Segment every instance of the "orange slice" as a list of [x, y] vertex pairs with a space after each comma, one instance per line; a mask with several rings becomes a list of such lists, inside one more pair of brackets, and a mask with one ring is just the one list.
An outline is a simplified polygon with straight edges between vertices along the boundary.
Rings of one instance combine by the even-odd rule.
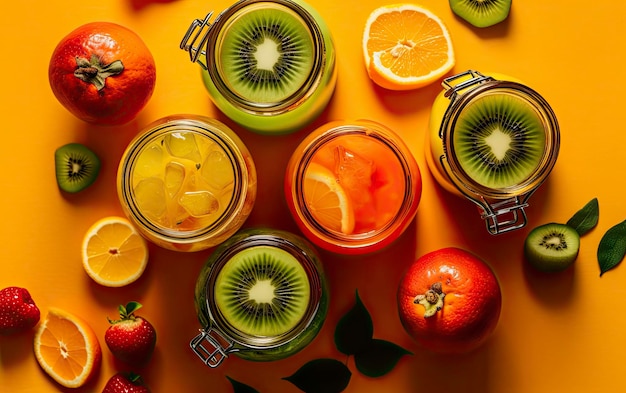
[[404, 90], [415, 89], [433, 83], [451, 70], [455, 63], [454, 51], [450, 35], [442, 20], [430, 11], [420, 6], [411, 4], [397, 4], [380, 7], [374, 10], [370, 15], [366, 23], [363, 38], [363, 49], [366, 68], [371, 79], [380, 86], [393, 90]]
[[337, 181], [334, 173], [325, 167], [313, 162], [307, 168], [303, 187], [304, 197], [308, 208], [313, 216], [319, 224], [330, 230], [347, 234], [352, 234], [355, 224], [354, 210], [351, 202], [345, 191]]
[[147, 266], [148, 256], [148, 249], [145, 241], [127, 219], [119, 217], [106, 217], [96, 222], [85, 234], [82, 246], [82, 256], [83, 266], [88, 275], [99, 284], [110, 287], [120, 287], [136, 281], [142, 274]]
[[75, 388], [82, 386], [94, 376], [99, 369], [102, 358], [101, 348], [96, 335], [90, 326], [81, 319], [62, 310], [55, 308], [50, 308], [44, 321], [39, 325], [34, 338], [34, 350], [36, 358], [41, 367], [47, 374], [64, 387]]

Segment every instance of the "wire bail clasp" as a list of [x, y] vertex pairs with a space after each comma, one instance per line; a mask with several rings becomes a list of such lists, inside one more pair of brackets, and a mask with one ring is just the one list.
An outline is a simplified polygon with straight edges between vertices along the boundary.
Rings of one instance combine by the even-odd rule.
[[201, 329], [199, 334], [190, 341], [190, 346], [194, 353], [208, 366], [212, 368], [216, 368], [227, 358], [230, 353], [236, 352], [239, 350], [234, 347], [234, 342], [226, 337], [219, 331], [210, 327], [207, 329]]
[[208, 41], [208, 37], [213, 23], [209, 21], [213, 14], [211, 10], [204, 19], [205, 20], [195, 19], [188, 29], [180, 44], [180, 49], [189, 52], [191, 62], [198, 63], [205, 71], [209, 67], [198, 58], [202, 55], [206, 55], [206, 50], [202, 49], [206, 47]]

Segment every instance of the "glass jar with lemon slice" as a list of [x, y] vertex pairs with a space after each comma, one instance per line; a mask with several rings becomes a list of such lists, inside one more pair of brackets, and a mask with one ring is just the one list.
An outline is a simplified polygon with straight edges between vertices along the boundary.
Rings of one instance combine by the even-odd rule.
[[162, 247], [180, 251], [196, 251], [217, 245], [225, 240], [239, 229], [249, 215], [255, 202], [257, 181], [255, 165], [247, 148], [238, 136], [224, 124], [214, 119], [193, 115], [176, 115], [156, 120], [133, 139], [123, 154], [118, 171], [118, 194], [124, 212], [145, 238]]
[[285, 176], [284, 189], [288, 207], [297, 224], [306, 237], [318, 246], [337, 253], [348, 254], [360, 254], [379, 250], [390, 244], [403, 233], [415, 216], [421, 195], [421, 174], [414, 157], [399, 135], [381, 124], [366, 119], [352, 122], [330, 122], [320, 127], [307, 136], [296, 149], [289, 161]]

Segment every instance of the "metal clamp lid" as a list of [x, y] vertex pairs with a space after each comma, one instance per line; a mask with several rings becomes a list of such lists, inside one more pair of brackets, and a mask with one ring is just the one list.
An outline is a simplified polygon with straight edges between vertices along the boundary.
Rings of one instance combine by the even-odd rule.
[[234, 347], [234, 342], [228, 338], [218, 330], [211, 327], [207, 329], [201, 329], [199, 334], [190, 341], [190, 346], [194, 353], [208, 366], [212, 368], [216, 368], [227, 358], [230, 353], [238, 352], [240, 350]]
[[207, 45], [208, 39], [212, 24], [209, 21], [213, 14], [211, 11], [203, 20], [195, 19], [189, 27], [180, 44], [180, 49], [189, 52], [190, 60], [195, 63], [197, 62], [204, 70], [207, 70], [207, 65], [198, 59], [202, 55], [206, 55], [206, 51], [204, 49]]

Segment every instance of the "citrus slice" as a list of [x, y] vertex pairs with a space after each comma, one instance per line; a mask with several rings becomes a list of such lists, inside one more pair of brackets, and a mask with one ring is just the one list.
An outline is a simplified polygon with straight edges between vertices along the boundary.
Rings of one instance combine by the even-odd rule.
[[371, 79], [379, 85], [385, 88], [395, 90], [406, 90], [419, 88], [434, 82], [451, 70], [455, 63], [454, 51], [450, 35], [442, 20], [430, 11], [420, 6], [409, 4], [397, 4], [380, 7], [374, 10], [366, 22], [363, 37], [363, 49], [366, 68]]
[[84, 269], [92, 279], [103, 286], [116, 287], [127, 285], [137, 280], [142, 274], [147, 266], [148, 256], [148, 249], [145, 241], [128, 220], [120, 217], [106, 217], [96, 222], [85, 234], [82, 247], [82, 257]]
[[64, 387], [75, 388], [82, 386], [94, 376], [99, 369], [102, 358], [102, 353], [97, 337], [91, 327], [81, 319], [65, 311], [55, 308], [49, 308], [46, 318], [39, 326], [34, 336], [34, 350], [36, 358], [41, 367], [47, 374]]
[[316, 163], [311, 162], [306, 170], [303, 189], [305, 200], [308, 208], [315, 219], [321, 225], [332, 231], [340, 232], [344, 234], [350, 234], [354, 231], [355, 221], [354, 212], [352, 204], [348, 196], [345, 191], [337, 181], [334, 173], [325, 167]]

